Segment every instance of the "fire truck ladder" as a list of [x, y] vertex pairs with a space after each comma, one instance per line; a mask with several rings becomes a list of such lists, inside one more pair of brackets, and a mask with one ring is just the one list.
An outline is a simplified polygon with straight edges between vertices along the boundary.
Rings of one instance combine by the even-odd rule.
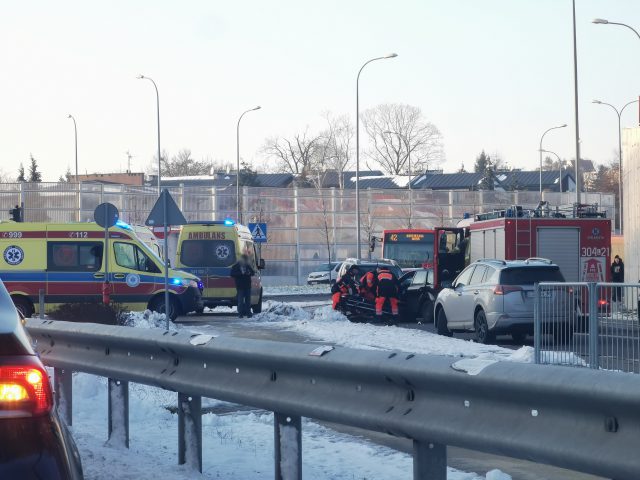
[[532, 218], [529, 214], [527, 219], [523, 219], [516, 216], [515, 220], [516, 236], [516, 245], [515, 260], [525, 260], [532, 257], [532, 242], [531, 238], [532, 228]]

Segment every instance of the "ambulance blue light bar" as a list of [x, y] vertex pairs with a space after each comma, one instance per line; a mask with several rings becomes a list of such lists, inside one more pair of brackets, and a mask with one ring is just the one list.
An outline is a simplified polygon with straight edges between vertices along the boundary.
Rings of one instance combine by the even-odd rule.
[[210, 225], [217, 225], [232, 226], [236, 225], [236, 222], [232, 219], [226, 219], [223, 221], [191, 221], [187, 223], [189, 224]]
[[125, 229], [130, 230], [132, 229], [130, 225], [125, 222], [121, 220], [119, 220], [116, 222], [116, 226]]

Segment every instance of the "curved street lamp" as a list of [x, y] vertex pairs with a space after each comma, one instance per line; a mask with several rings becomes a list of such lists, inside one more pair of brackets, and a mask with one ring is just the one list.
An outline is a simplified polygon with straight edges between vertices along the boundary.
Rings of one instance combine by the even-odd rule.
[[240, 215], [240, 151], [240, 122], [245, 114], [254, 111], [261, 109], [261, 106], [257, 106], [253, 108], [245, 111], [240, 115], [237, 124], [237, 159], [236, 182], [236, 201], [237, 205], [236, 214], [236, 220], [238, 223], [242, 223]]
[[159, 94], [157, 86], [155, 82], [152, 78], [140, 74], [137, 78], [149, 80], [153, 85], [155, 89], [156, 94], [157, 118], [157, 145], [158, 167], [158, 195], [161, 191], [161, 161], [160, 126], [160, 121], [159, 98]]
[[634, 28], [627, 24], [616, 22], [612, 22], [605, 19], [597, 18], [592, 21], [593, 24], [601, 24], [616, 25], [625, 27], [633, 31], [638, 37], [640, 40], [640, 33]]
[[79, 182], [78, 177], [78, 148], [77, 129], [77, 125], [76, 120], [73, 115], [70, 114], [66, 117], [72, 119], [74, 126], [74, 133], [75, 155], [75, 180], [77, 184]]
[[540, 201], [542, 201], [542, 173], [543, 161], [542, 156], [543, 150], [542, 145], [545, 135], [549, 132], [553, 130], [567, 127], [567, 124], [563, 124], [563, 125], [552, 127], [546, 130], [542, 135], [540, 140], [539, 149], [540, 164], [539, 166], [540, 170], [539, 181], [539, 185]]
[[546, 150], [542, 150], [543, 153], [553, 154], [557, 159], [559, 168], [559, 176], [560, 174], [559, 181], [559, 192], [562, 193], [562, 172], [563, 162], [560, 158], [558, 154], [552, 151]]
[[356, 83], [356, 216], [357, 254], [356, 258], [361, 259], [361, 236], [360, 213], [360, 202], [359, 179], [360, 166], [359, 157], [359, 82], [360, 76], [364, 68], [370, 63], [379, 60], [394, 58], [398, 56], [396, 53], [391, 53], [384, 56], [373, 58], [364, 63], [358, 72]]
[[623, 206], [622, 197], [623, 193], [622, 186], [622, 163], [621, 118], [623, 112], [628, 106], [639, 102], [638, 99], [628, 102], [619, 110], [611, 104], [595, 99], [591, 102], [600, 105], [605, 105], [611, 107], [616, 113], [618, 117], [618, 133], [619, 147], [618, 151], [619, 157], [619, 191], [618, 193], [619, 207], [618, 211], [619, 215], [619, 222], [620, 234], [623, 234]]

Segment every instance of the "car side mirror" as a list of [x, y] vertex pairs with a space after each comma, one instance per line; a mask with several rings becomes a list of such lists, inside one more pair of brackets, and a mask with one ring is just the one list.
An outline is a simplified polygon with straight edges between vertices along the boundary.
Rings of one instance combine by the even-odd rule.
[[266, 268], [266, 264], [265, 260], [261, 258], [259, 261], [258, 265], [258, 269], [262, 270]]
[[453, 289], [454, 287], [452, 281], [447, 280], [442, 282], [441, 283], [441, 287], [444, 288], [449, 289]]

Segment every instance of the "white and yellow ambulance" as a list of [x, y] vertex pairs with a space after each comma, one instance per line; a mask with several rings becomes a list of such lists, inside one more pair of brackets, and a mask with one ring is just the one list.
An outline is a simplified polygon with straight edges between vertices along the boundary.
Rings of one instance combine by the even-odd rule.
[[[102, 301], [103, 285], [107, 279], [111, 286], [111, 300], [121, 304], [131, 310], [142, 310], [147, 308], [153, 311], [164, 312], [164, 285], [163, 262], [153, 250], [139, 239], [132, 228], [121, 222], [109, 229], [108, 278], [105, 273], [104, 251], [105, 233], [103, 228], [94, 223], [51, 224], [45, 223], [18, 223], [10, 221], [0, 223], [0, 276], [18, 309], [28, 318], [38, 309], [39, 292], [43, 289], [47, 311], [57, 305], [67, 303]], [[197, 277], [187, 272], [169, 269], [170, 315], [173, 320], [179, 315], [202, 309], [202, 284]]]
[[196, 222], [183, 225], [179, 230], [175, 260], [173, 264], [175, 268], [186, 271], [200, 278], [204, 284], [203, 297], [203, 303], [205, 307], [226, 306], [237, 306], [237, 295], [234, 279], [230, 276], [232, 266], [237, 262], [241, 255], [247, 255], [251, 266], [257, 274], [252, 278], [251, 302], [253, 313], [261, 313], [263, 291], [261, 281], [260, 270], [264, 268], [264, 261], [258, 258], [252, 236], [247, 226], [237, 224], [229, 220], [225, 221]]

